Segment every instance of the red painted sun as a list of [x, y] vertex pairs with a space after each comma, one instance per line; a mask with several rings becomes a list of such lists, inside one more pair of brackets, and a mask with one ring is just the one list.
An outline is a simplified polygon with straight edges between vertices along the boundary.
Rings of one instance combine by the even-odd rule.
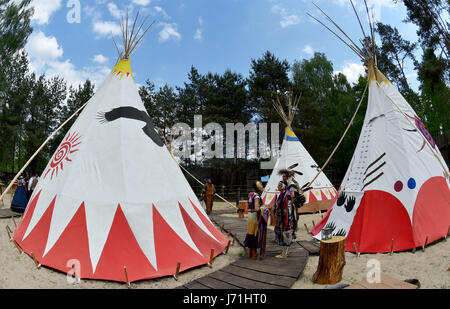
[[80, 150], [75, 147], [80, 146], [81, 142], [81, 136], [76, 132], [68, 134], [64, 142], [60, 145], [53, 158], [49, 168], [45, 174], [44, 179], [50, 174], [51, 180], [52, 180], [54, 176], [58, 176], [59, 170], [63, 171], [64, 167], [64, 161], [71, 162], [70, 155]]

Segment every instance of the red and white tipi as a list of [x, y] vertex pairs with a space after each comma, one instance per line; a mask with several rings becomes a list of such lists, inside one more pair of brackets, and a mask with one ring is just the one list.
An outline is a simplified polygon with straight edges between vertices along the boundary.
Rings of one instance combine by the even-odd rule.
[[177, 164], [157, 134], [140, 98], [131, 70], [129, 58], [134, 43], [139, 41], [134, 35], [135, 41], [124, 42], [125, 50], [114, 69], [89, 102], [67, 134], [46, 168], [25, 212], [23, 219], [14, 234], [14, 239], [27, 254], [33, 255], [40, 264], [65, 272], [70, 271], [75, 264], [80, 278], [127, 282], [165, 276], [174, 274], [179, 261], [183, 271], [209, 262], [211, 249], [215, 249], [215, 255], [221, 254], [228, 243], [228, 239], [213, 226]]
[[346, 236], [346, 250], [354, 252], [354, 243], [359, 252], [373, 253], [409, 250], [433, 242], [446, 236], [450, 225], [450, 207], [449, 170], [435, 142], [416, 113], [395, 87], [378, 69], [374, 63], [374, 56], [361, 54], [368, 68], [369, 96], [368, 105], [362, 130], [356, 149], [339, 191], [338, 196], [324, 219], [312, 231], [320, 240], [322, 228], [330, 228], [334, 235]]
[[306, 200], [305, 205], [298, 211], [301, 213], [314, 213], [318, 211], [329, 209], [333, 199], [337, 194], [337, 192], [326, 175], [322, 172], [318, 175], [320, 169], [315, 161], [295, 134], [291, 127], [297, 108], [298, 100], [289, 95], [287, 99], [288, 113], [286, 114], [281, 103], [278, 99], [274, 101], [274, 106], [277, 111], [286, 124], [286, 131], [280, 153], [274, 168], [268, 182], [262, 195], [263, 201], [265, 204], [269, 205], [274, 203], [279, 192], [277, 190], [278, 184], [282, 179], [282, 171], [289, 171], [292, 175], [292, 181], [298, 183], [299, 189], [304, 186], [313, 188], [304, 193]]

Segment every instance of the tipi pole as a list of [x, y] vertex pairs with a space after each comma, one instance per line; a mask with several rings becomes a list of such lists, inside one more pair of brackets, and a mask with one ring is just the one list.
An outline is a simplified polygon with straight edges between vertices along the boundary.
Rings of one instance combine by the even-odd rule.
[[313, 179], [310, 183], [310, 185], [312, 185], [316, 179], [317, 179], [327, 166], [333, 157], [343, 141], [353, 123], [365, 97], [369, 86], [369, 80], [367, 83], [362, 97], [352, 118], [343, 135], [331, 154], [321, 169], [318, 173]]
[[13, 185], [17, 180], [20, 176], [26, 169], [33, 160], [40, 152], [49, 141], [68, 123], [89, 103], [89, 101], [84, 104], [72, 115], [59, 127], [49, 136], [39, 148], [25, 164], [22, 168], [17, 174], [3, 193], [0, 197], [1, 201], [4, 197], [9, 191]]
[[6, 230], [8, 235], [9, 240], [12, 241], [11, 232], [10, 234], [9, 226], [6, 226]]

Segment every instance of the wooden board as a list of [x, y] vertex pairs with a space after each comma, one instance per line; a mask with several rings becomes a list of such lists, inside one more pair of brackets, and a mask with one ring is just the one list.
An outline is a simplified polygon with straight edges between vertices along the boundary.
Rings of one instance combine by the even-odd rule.
[[[283, 248], [274, 242], [275, 235], [272, 231], [268, 231], [267, 240], [266, 257], [262, 260], [255, 261], [245, 256], [228, 266], [207, 276], [185, 285], [185, 288], [192, 289], [202, 289], [206, 288], [217, 289], [286, 289], [291, 287], [300, 276], [306, 266], [309, 256], [309, 252], [295, 241], [291, 246], [288, 259], [278, 259], [274, 257], [279, 254]], [[236, 235], [237, 242], [243, 245], [246, 236], [247, 228], [247, 220], [240, 219], [237, 217], [225, 217], [217, 213], [210, 215], [213, 222], [224, 229], [223, 233], [226, 234], [231, 230], [231, 234]]]
[[318, 246], [315, 241], [298, 241], [297, 243], [302, 247], [309, 252], [309, 255], [314, 256], [319, 255], [320, 253], [320, 243]]
[[267, 258], [261, 261], [255, 261], [245, 258], [240, 259], [232, 264], [233, 265], [261, 272], [277, 275], [291, 277], [297, 279], [303, 270], [305, 266], [308, 259], [306, 256], [302, 258], [298, 258], [278, 259], [273, 258], [269, 259]]
[[22, 214], [17, 213], [12, 211], [9, 209], [0, 209], [0, 219], [7, 219], [13, 217], [20, 217]]
[[209, 275], [209, 277], [219, 280], [244, 289], [278, 289], [281, 287], [273, 285], [245, 278], [228, 273], [222, 271], [218, 271]]
[[270, 274], [256, 271], [250, 269], [242, 268], [234, 265], [230, 265], [220, 270], [222, 271], [252, 280], [270, 284], [277, 286], [281, 288], [288, 288], [293, 285], [296, 280], [294, 278], [290, 277]]
[[238, 287], [225, 282], [209, 277], [211, 276], [207, 276], [197, 280], [200, 284], [204, 285], [212, 289], [228, 289], [226, 290], [233, 289], [241, 289]]

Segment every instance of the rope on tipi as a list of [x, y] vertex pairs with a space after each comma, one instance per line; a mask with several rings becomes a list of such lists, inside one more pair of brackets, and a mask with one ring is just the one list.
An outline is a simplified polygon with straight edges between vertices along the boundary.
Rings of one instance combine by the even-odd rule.
[[368, 81], [365, 88], [364, 92], [358, 105], [353, 116], [350, 121], [345, 131], [338, 143], [325, 163], [317, 174], [310, 183], [311, 186], [314, 182], [326, 168], [338, 149], [342, 143], [349, 130], [353, 124], [356, 117], [363, 102], [367, 92], [369, 84], [369, 81]]
[[[162, 136], [164, 140], [164, 141], [169, 152], [175, 163], [192, 178], [201, 185], [203, 186], [205, 184], [202, 182], [191, 173], [184, 167], [176, 161], [174, 154], [173, 156], [172, 147], [172, 139], [171, 137], [171, 141], [168, 143], [164, 135]], [[215, 197], [216, 196], [227, 204], [236, 209], [239, 209], [235, 205], [228, 201], [217, 193], [215, 193]]]

